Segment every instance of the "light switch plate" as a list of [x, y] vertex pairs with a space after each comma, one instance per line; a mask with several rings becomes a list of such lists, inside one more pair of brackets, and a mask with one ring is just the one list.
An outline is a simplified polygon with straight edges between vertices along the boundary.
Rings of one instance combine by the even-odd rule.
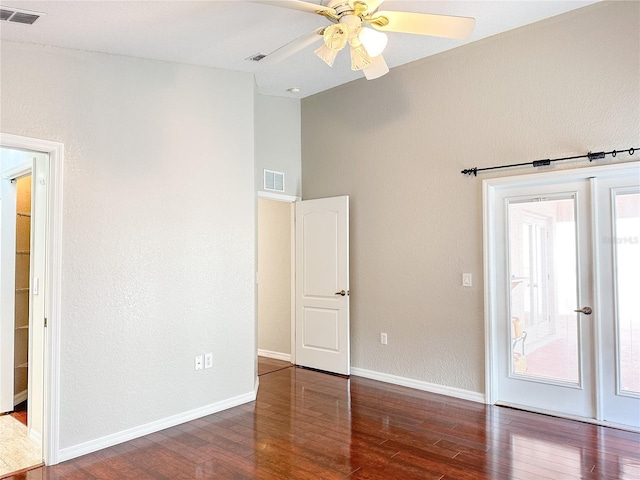
[[462, 276], [462, 286], [467, 287], [471, 287], [472, 285], [472, 274], [470, 273], [463, 273]]

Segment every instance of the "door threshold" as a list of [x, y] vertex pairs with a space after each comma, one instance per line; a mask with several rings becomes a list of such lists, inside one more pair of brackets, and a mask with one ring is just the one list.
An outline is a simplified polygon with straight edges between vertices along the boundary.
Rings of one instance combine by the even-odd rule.
[[16, 471], [0, 474], [0, 479], [3, 479], [19, 475], [21, 475], [31, 470], [33, 470], [41, 467], [45, 467], [45, 465], [42, 461], [41, 463], [20, 469]]
[[312, 371], [320, 373], [334, 376], [346, 379], [350, 379], [350, 375], [347, 375], [329, 371], [319, 369], [305, 366], [301, 365], [295, 365], [296, 368], [298, 368]]
[[496, 402], [495, 405], [544, 415], [571, 420], [595, 425], [605, 427], [636, 433], [640, 433], [640, 427], [636, 427], [629, 425], [621, 424], [585, 417], [584, 417], [542, 409], [516, 404], [505, 402]]

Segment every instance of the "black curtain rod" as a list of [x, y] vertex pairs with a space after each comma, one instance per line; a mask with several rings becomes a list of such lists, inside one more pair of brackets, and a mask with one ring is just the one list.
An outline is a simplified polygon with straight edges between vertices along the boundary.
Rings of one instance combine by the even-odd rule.
[[640, 146], [635, 148], [630, 148], [627, 150], [614, 150], [607, 152], [590, 152], [584, 155], [580, 155], [553, 159], [545, 159], [528, 162], [497, 166], [490, 167], [465, 169], [461, 171], [462, 174], [472, 176], [470, 175], [477, 176], [478, 172], [529, 165], [536, 167], [547, 166], [553, 162], [577, 159], [584, 158], [588, 158], [590, 162], [596, 160], [605, 158], [606, 155], [610, 155], [615, 158], [620, 153], [627, 153], [632, 156], [635, 152], [635, 151], [640, 150]]

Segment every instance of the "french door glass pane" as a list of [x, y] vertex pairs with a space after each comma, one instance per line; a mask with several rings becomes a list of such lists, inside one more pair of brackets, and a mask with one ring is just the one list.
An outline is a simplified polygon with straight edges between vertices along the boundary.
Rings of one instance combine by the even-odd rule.
[[617, 328], [618, 336], [618, 367], [620, 374], [620, 381], [619, 390], [627, 393], [640, 394], [640, 316], [634, 304], [640, 290], [640, 282], [637, 275], [640, 270], [640, 193], [620, 193], [615, 195], [614, 237], [612, 241], [615, 249], [616, 295]]
[[578, 316], [574, 311], [577, 307], [576, 229], [575, 198], [531, 199], [524, 201], [513, 201], [508, 203], [508, 216], [511, 334], [510, 342], [511, 360], [511, 374], [537, 380], [579, 384]]

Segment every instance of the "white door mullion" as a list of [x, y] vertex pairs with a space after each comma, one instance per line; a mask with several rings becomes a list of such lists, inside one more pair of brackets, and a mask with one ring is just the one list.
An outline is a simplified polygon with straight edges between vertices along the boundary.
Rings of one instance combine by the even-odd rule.
[[[602, 332], [602, 313], [599, 300], [601, 292], [600, 285], [600, 270], [599, 247], [598, 249], [600, 227], [598, 201], [598, 180], [595, 176], [589, 178], [590, 190], [590, 213], [592, 225], [591, 234], [591, 243], [592, 247], [590, 252], [593, 268], [592, 296], [593, 322], [593, 333], [594, 337], [593, 342], [593, 355], [592, 364], [594, 371], [594, 380], [596, 386], [601, 386], [603, 379], [603, 364], [602, 353], [603, 349]], [[595, 420], [603, 420], [603, 397], [602, 388], [596, 387], [594, 391], [595, 415]]]

